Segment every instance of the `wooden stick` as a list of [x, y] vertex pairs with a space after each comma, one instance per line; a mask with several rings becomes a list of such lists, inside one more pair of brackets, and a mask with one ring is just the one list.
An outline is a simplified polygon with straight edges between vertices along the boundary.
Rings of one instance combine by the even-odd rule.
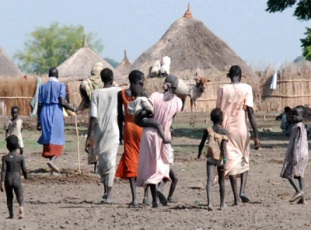
[[76, 137], [77, 135], [77, 144], [78, 160], [78, 172], [81, 173], [80, 160], [80, 154], [79, 139], [79, 135], [77, 123], [77, 115], [74, 115], [75, 119]]

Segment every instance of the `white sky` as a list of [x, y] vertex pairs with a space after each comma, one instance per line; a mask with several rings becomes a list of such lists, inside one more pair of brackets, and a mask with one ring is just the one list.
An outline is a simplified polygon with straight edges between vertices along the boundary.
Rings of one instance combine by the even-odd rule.
[[131, 62], [135, 61], [140, 55], [158, 41], [174, 21], [183, 16], [190, 2], [193, 17], [201, 21], [214, 33], [228, 44], [241, 58], [254, 67], [263, 66], [270, 64], [277, 65], [287, 61], [292, 61], [302, 53], [299, 39], [304, 37], [305, 27], [310, 26], [310, 22], [298, 21], [292, 14], [294, 9], [288, 9], [281, 13], [271, 14], [265, 11], [266, 5], [266, 0], [187, 0], [159, 0], [155, 1], [149, 0], [0, 0], [0, 46], [11, 58], [19, 50], [23, 50], [24, 42], [29, 38], [29, 34], [38, 27], [48, 27], [53, 22], [58, 22], [62, 25], [83, 25], [86, 31], [97, 34], [97, 38], [101, 39], [104, 45], [102, 56], [112, 58], [119, 62], [123, 59], [123, 51], [127, 49], [127, 54]]

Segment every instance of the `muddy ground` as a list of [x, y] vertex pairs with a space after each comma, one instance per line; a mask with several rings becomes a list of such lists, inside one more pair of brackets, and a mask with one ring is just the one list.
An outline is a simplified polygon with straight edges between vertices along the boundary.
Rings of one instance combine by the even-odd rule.
[[[247, 184], [247, 192], [252, 202], [233, 207], [233, 197], [229, 181], [226, 179], [226, 199], [227, 209], [219, 211], [219, 187], [215, 184], [213, 197], [215, 210], [211, 212], [207, 210], [205, 189], [206, 179], [205, 159], [196, 159], [197, 153], [197, 147], [200, 141], [203, 126], [209, 125], [204, 122], [209, 120], [206, 114], [200, 113], [191, 114], [183, 113], [177, 116], [174, 124], [175, 136], [172, 143], [175, 153], [175, 161], [172, 167], [177, 174], [179, 179], [175, 194], [178, 203], [160, 207], [155, 209], [140, 203], [138, 208], [132, 209], [127, 207], [131, 197], [128, 181], [116, 179], [113, 189], [114, 204], [104, 205], [100, 204], [103, 193], [103, 189], [98, 176], [92, 172], [92, 165], [87, 165], [87, 156], [83, 150], [84, 142], [85, 118], [79, 117], [79, 125], [80, 173], [78, 161], [77, 140], [73, 118], [66, 118], [67, 127], [66, 132], [67, 142], [64, 153], [58, 160], [57, 165], [62, 169], [61, 173], [51, 176], [44, 158], [40, 156], [41, 147], [35, 143], [40, 133], [34, 129], [35, 118], [23, 118], [26, 122], [26, 127], [24, 131], [25, 147], [25, 158], [30, 179], [23, 181], [25, 201], [25, 219], [17, 220], [18, 206], [15, 199], [14, 203], [15, 217], [12, 221], [7, 219], [8, 213], [6, 206], [6, 198], [4, 193], [0, 193], [0, 229], [121, 229], [287, 229], [310, 229], [311, 202], [309, 192], [311, 188], [311, 167], [307, 168], [305, 177], [306, 181], [306, 197], [307, 205], [292, 204], [288, 202], [294, 191], [288, 182], [279, 176], [288, 141], [288, 138], [282, 135], [279, 128], [279, 121], [274, 121], [274, 114], [268, 115], [260, 112], [257, 117], [260, 132], [261, 148], [257, 151], [251, 150], [251, 167]], [[4, 141], [0, 141], [0, 156], [6, 153]], [[143, 188], [137, 188], [138, 198], [142, 202]], [[118, 161], [123, 151], [123, 146], [119, 146]], [[169, 185], [163, 190], [167, 194]], [[4, 131], [0, 133], [4, 140]]]

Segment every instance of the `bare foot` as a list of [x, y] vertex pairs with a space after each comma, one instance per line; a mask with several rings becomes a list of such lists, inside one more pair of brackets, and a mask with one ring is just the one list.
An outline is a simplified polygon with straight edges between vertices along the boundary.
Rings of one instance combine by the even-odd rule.
[[151, 204], [148, 198], [143, 198], [143, 202], [141, 202], [145, 205], [150, 206]]
[[220, 206], [220, 210], [223, 210], [227, 208], [227, 205], [225, 204], [221, 205]]
[[168, 197], [167, 200], [168, 203], [178, 203], [178, 201], [171, 197]]
[[165, 206], [167, 205], [167, 201], [165, 196], [158, 190], [157, 189], [156, 193], [158, 197], [161, 204]]
[[152, 208], [158, 208], [158, 203], [156, 202], [152, 202]]
[[248, 197], [247, 198], [246, 194], [240, 194], [240, 196], [242, 203], [249, 203], [250, 201]]
[[298, 204], [307, 205], [307, 203], [304, 199], [304, 197], [303, 197], [299, 199], [297, 203]]
[[212, 205], [208, 205], [208, 211], [213, 211], [213, 206]]
[[138, 206], [137, 202], [133, 202], [132, 200], [131, 204], [130, 202], [128, 207], [131, 208], [137, 208]]

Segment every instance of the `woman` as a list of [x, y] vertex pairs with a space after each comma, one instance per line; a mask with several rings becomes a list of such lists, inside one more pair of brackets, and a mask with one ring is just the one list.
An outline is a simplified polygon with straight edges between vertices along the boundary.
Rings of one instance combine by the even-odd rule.
[[229, 175], [234, 197], [234, 206], [238, 206], [237, 179], [236, 181], [237, 176], [241, 175], [240, 197], [243, 203], [250, 202], [245, 192], [245, 188], [249, 167], [249, 155], [250, 149], [249, 144], [250, 140], [250, 136], [247, 123], [247, 118], [248, 118], [254, 133], [254, 141], [256, 151], [259, 147], [258, 132], [253, 107], [253, 96], [252, 87], [245, 83], [241, 83], [242, 72], [240, 67], [236, 65], [230, 67], [230, 69], [227, 75], [230, 79], [232, 83], [221, 86], [218, 92], [217, 98], [216, 107], [221, 109], [223, 112], [223, 120], [222, 127], [228, 131], [228, 137], [229, 141], [226, 146], [227, 152], [227, 159], [225, 175]]
[[[139, 156], [140, 144], [141, 137], [143, 132], [142, 128], [135, 124], [133, 115], [129, 114], [128, 110], [128, 106], [129, 102], [136, 98], [136, 96], [147, 96], [147, 94], [143, 87], [144, 83], [144, 75], [141, 71], [133, 70], [129, 75], [130, 87], [127, 89], [118, 92], [118, 121], [120, 136], [120, 144], [122, 144], [123, 138], [124, 140], [124, 152], [120, 160], [116, 174], [116, 177], [124, 179], [128, 179], [130, 186], [132, 196], [132, 200], [128, 207], [136, 208], [138, 205], [136, 198], [136, 192], [135, 183], [137, 176]], [[124, 129], [124, 139], [123, 137], [123, 128]], [[123, 108], [125, 113], [123, 113]]]
[[[162, 139], [155, 128], [144, 128], [140, 145], [140, 149], [138, 171], [138, 175], [136, 183], [137, 187], [150, 187], [152, 198], [152, 207], [158, 207], [157, 200], [157, 194], [160, 198], [161, 203], [167, 203], [163, 194], [156, 190], [158, 184], [164, 179], [170, 180], [169, 172], [170, 170], [170, 150], [171, 152], [170, 144], [164, 144]], [[154, 92], [149, 98], [154, 108], [154, 114], [153, 118], [160, 122], [163, 126], [166, 137], [171, 138], [170, 129], [173, 118], [177, 112], [181, 111], [182, 103], [180, 99], [174, 93], [178, 85], [178, 79], [176, 76], [169, 74], [166, 78], [163, 85], [164, 93]]]
[[65, 142], [64, 126], [63, 107], [74, 112], [78, 112], [76, 108], [69, 105], [66, 99], [66, 84], [58, 82], [58, 71], [55, 67], [49, 68], [49, 79], [47, 83], [39, 87], [38, 106], [38, 120], [37, 129], [42, 130], [42, 134], [38, 141], [39, 144], [43, 145], [43, 151], [42, 156], [49, 159], [47, 163], [53, 172], [54, 171], [59, 172], [59, 170], [55, 163], [56, 158], [60, 156], [62, 152]]

